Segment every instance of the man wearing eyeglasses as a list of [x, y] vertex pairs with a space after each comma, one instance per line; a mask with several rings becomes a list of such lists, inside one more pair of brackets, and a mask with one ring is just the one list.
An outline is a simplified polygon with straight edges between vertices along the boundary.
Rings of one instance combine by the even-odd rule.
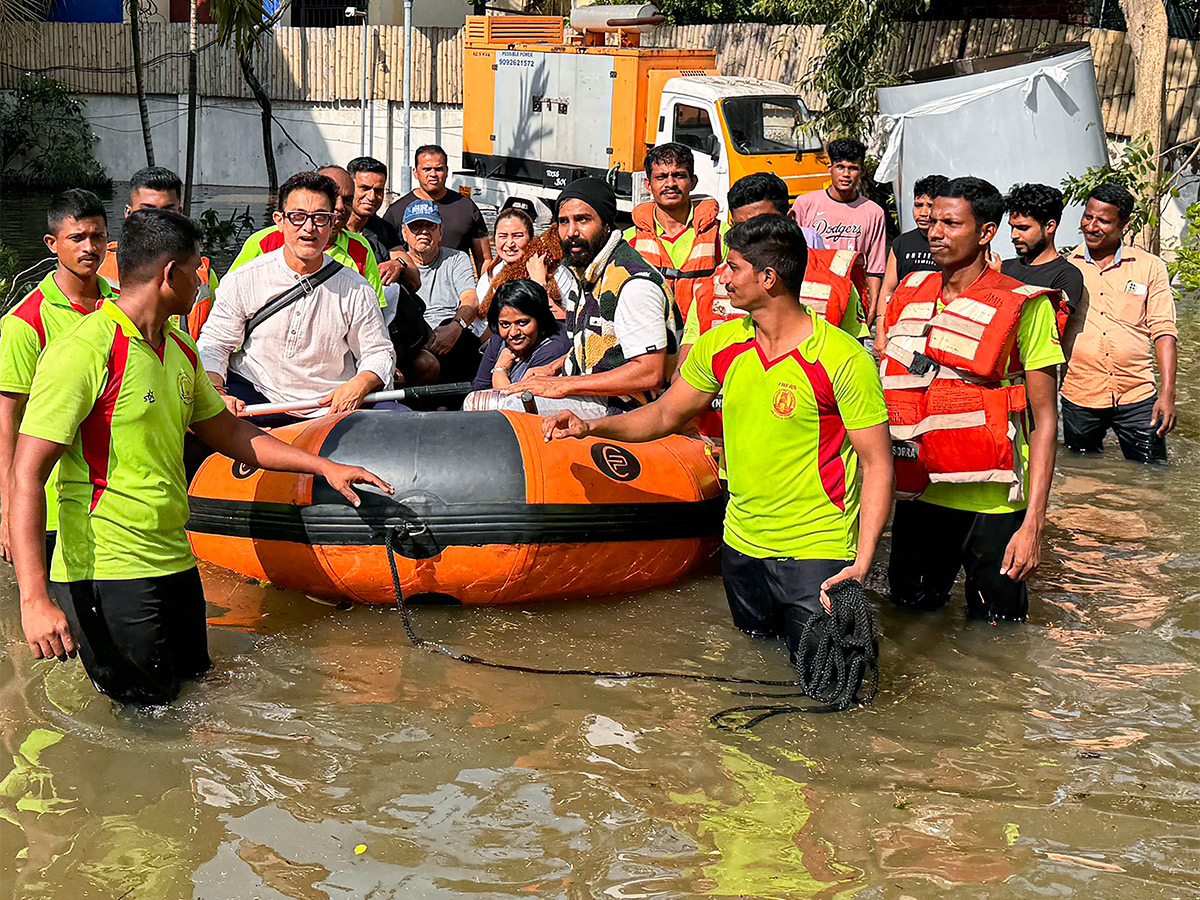
[[[367, 394], [391, 384], [396, 360], [375, 293], [359, 273], [333, 259], [327, 249], [339, 191], [330, 177], [309, 172], [294, 175], [279, 188], [279, 210], [273, 214], [284, 244], [231, 271], [222, 282], [222, 290], [198, 343], [201, 361], [229, 409], [237, 415], [247, 403], [319, 401], [324, 408], [309, 415], [358, 409]], [[259, 314], [287, 295], [292, 301], [264, 319]]]
[[[325, 250], [331, 258], [356, 271], [365, 278], [376, 294], [381, 307], [386, 307], [386, 303], [381, 275], [374, 253], [365, 237], [346, 228], [354, 198], [354, 182], [347, 170], [340, 166], [330, 165], [316, 170], [318, 174], [326, 176], [333, 182], [338, 193], [333, 212], [332, 225]], [[228, 270], [232, 272], [249, 261], [283, 246], [283, 235], [278, 225], [271, 225], [256, 232], [247, 239]]]

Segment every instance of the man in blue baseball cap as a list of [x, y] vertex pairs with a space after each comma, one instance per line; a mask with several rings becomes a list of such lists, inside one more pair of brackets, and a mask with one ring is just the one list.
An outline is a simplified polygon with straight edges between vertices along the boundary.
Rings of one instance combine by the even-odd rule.
[[402, 220], [402, 235], [417, 263], [422, 284], [417, 292], [425, 304], [425, 320], [433, 332], [424, 348], [436, 357], [440, 365], [439, 381], [443, 383], [472, 380], [479, 365], [479, 341], [469, 329], [478, 312], [475, 274], [469, 258], [463, 251], [442, 247], [442, 219], [437, 203], [419, 198], [407, 205]]

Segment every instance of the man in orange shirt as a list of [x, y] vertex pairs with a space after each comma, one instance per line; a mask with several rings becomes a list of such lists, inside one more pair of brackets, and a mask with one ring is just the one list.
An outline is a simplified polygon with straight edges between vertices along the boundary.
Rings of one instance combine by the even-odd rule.
[[[1103, 436], [1113, 429], [1126, 459], [1148, 463], [1166, 463], [1165, 437], [1176, 424], [1175, 395], [1177, 360], [1177, 334], [1175, 305], [1165, 264], [1159, 257], [1121, 242], [1134, 206], [1134, 198], [1125, 188], [1115, 184], [1101, 184], [1090, 193], [1080, 222], [1085, 242], [1070, 254], [1070, 261], [1084, 274], [1084, 298], [1067, 326], [1063, 341], [1068, 360], [1061, 391], [1065, 445], [1076, 452], [1100, 452]], [[1156, 388], [1154, 368], [1157, 363], [1159, 382]]]

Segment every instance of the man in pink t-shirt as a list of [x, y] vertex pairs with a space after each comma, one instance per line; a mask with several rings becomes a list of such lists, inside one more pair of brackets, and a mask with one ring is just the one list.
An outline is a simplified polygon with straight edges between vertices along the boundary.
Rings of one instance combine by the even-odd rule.
[[880, 206], [859, 193], [859, 185], [864, 163], [866, 148], [861, 142], [851, 139], [838, 139], [829, 143], [826, 151], [830, 164], [831, 186], [827, 189], [815, 191], [799, 196], [792, 207], [792, 215], [799, 225], [817, 231], [829, 248], [859, 251], [866, 258], [868, 275], [867, 322], [873, 322], [883, 277], [886, 268], [887, 244], [884, 210]]

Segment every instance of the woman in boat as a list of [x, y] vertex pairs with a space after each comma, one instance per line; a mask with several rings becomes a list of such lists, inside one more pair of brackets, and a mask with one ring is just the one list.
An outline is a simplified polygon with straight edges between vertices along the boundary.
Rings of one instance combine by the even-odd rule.
[[556, 265], [562, 254], [557, 247], [557, 229], [553, 227], [543, 236], [535, 239], [533, 219], [523, 209], [509, 207], [502, 210], [496, 221], [493, 239], [496, 254], [482, 272], [478, 281], [476, 292], [480, 302], [480, 316], [475, 320], [482, 325], [495, 293], [504, 282], [528, 277], [547, 289], [550, 307], [555, 319], [564, 319], [566, 315], [560, 301], [573, 284], [569, 272]]
[[521, 380], [534, 368], [548, 365], [562, 358], [571, 349], [566, 333], [552, 313], [546, 289], [529, 278], [503, 283], [496, 291], [487, 313], [487, 321], [493, 336], [485, 349], [481, 364], [473, 383], [474, 390], [501, 389]]

